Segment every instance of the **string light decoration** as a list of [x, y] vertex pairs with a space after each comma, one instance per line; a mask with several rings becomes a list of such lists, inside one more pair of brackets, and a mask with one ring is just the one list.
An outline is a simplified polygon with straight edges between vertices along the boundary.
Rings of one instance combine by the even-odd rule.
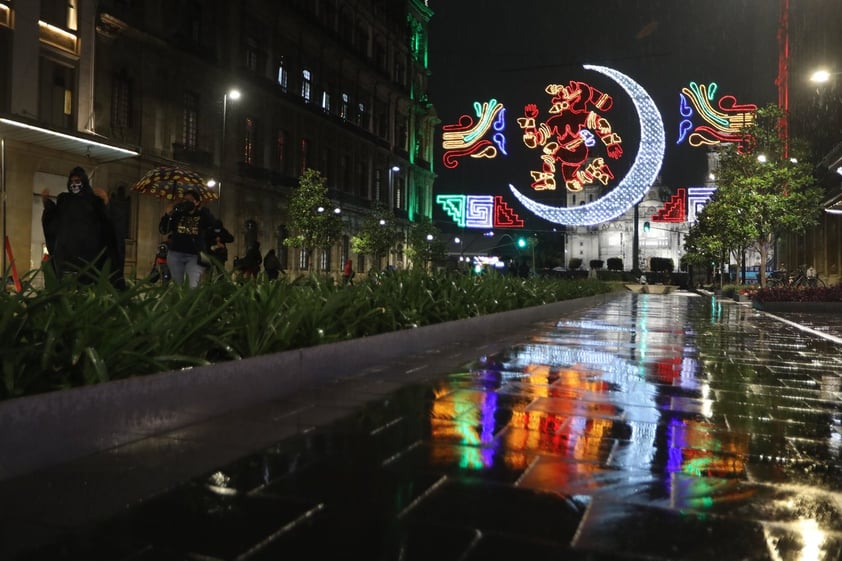
[[500, 195], [457, 195], [443, 194], [436, 197], [436, 201], [460, 228], [524, 228], [524, 222]]
[[687, 220], [692, 223], [696, 222], [698, 217], [701, 213], [705, 206], [711, 199], [717, 188], [715, 187], [687, 187], [687, 207], [688, 215]]
[[665, 149], [665, 135], [662, 117], [651, 97], [638, 83], [619, 71], [602, 66], [584, 65], [585, 69], [600, 73], [614, 80], [630, 97], [638, 115], [640, 126], [640, 146], [634, 161], [627, 174], [614, 189], [604, 196], [590, 203], [574, 207], [557, 207], [541, 203], [531, 199], [510, 184], [510, 189], [515, 196], [525, 207], [536, 215], [551, 222], [564, 225], [583, 226], [600, 224], [617, 218], [642, 199], [654, 183], [660, 170]]
[[538, 123], [540, 112], [536, 104], [527, 104], [524, 109], [524, 116], [516, 120], [521, 129], [524, 146], [540, 152], [541, 169], [530, 171], [533, 180], [531, 187], [537, 191], [556, 189], [556, 175], [559, 171], [564, 185], [570, 192], [579, 192], [586, 186], [598, 181], [604, 186], [615, 176], [603, 158], [589, 158], [589, 149], [596, 145], [596, 136], [604, 143], [609, 158], [618, 159], [623, 155], [622, 140], [604, 114], [613, 107], [613, 97], [584, 82], [572, 80], [567, 84], [549, 84], [544, 91], [552, 97], [548, 116], [543, 122]]
[[[754, 142], [753, 136], [746, 134], [744, 129], [754, 124], [757, 108], [756, 104], [738, 104], [736, 98], [731, 95], [721, 96], [716, 103], [718, 110], [713, 107], [718, 86], [715, 82], [708, 85], [690, 82], [689, 86], [681, 89], [679, 111], [682, 118], [680, 123], [677, 144], [681, 144], [686, 140], [693, 147], [719, 144], [723, 142], [736, 144], [739, 154], [749, 151]], [[704, 123], [694, 125], [692, 118], [697, 115]]]
[[651, 222], [660, 222], [677, 223], [686, 221], [686, 208], [685, 204], [686, 188], [678, 188], [675, 195], [671, 195], [670, 200], [665, 202], [664, 206], [657, 210], [655, 214], [651, 217]]
[[[457, 123], [443, 126], [442, 145], [444, 151], [442, 159], [445, 167], [452, 169], [457, 167], [461, 158], [468, 156], [475, 158], [494, 158], [500, 153], [507, 155], [505, 132], [505, 106], [494, 99], [487, 102], [474, 102], [475, 119], [468, 115], [462, 115]], [[485, 137], [492, 131], [490, 141]]]

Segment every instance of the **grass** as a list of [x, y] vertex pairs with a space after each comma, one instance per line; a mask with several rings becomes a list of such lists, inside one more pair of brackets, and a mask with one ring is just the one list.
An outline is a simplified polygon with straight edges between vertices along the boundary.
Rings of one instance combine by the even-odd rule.
[[3, 361], [0, 400], [38, 393], [293, 349], [608, 292], [613, 289], [609, 284], [594, 280], [524, 279], [497, 275], [474, 276], [406, 271], [371, 276], [349, 287], [315, 276], [294, 280], [206, 283], [193, 290], [177, 285], [163, 287], [139, 281], [120, 292], [104, 279], [82, 288], [69, 279], [48, 279], [49, 289], [34, 288], [29, 282], [21, 293], [4, 293], [0, 299], [0, 355]]

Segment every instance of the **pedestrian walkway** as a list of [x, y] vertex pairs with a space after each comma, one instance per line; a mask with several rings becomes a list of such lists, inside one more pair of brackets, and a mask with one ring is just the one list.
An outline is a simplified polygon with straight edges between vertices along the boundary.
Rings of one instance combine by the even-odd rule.
[[[150, 499], [129, 503], [113, 516], [93, 515], [98, 506], [75, 501], [103, 483], [97, 475], [114, 480], [121, 472], [80, 461], [71, 469], [53, 470], [41, 489], [31, 483], [0, 484], [0, 559], [178, 560], [183, 559], [255, 560], [288, 558], [414, 560], [562, 559], [581, 560], [836, 560], [842, 556], [842, 432], [842, 367], [838, 343], [743, 305], [693, 294], [641, 295], [629, 293], [543, 326], [496, 353], [451, 363], [450, 374], [403, 386], [402, 377], [429, 359], [419, 355], [362, 377], [147, 440], [112, 455], [110, 461], [127, 473], [147, 475]], [[185, 483], [174, 483], [187, 462], [199, 459], [215, 467]]]

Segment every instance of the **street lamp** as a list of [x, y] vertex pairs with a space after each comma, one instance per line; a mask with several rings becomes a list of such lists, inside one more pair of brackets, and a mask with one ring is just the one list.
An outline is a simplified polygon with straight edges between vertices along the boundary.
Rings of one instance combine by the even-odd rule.
[[842, 72], [831, 72], [825, 69], [818, 69], [812, 73], [810, 77], [810, 81], [814, 83], [825, 83], [829, 81], [831, 77], [837, 75], [842, 74]]
[[220, 177], [218, 194], [219, 194], [218, 200], [221, 207], [221, 200], [225, 163], [226, 132], [227, 122], [227, 109], [229, 99], [233, 101], [239, 100], [241, 96], [240, 90], [235, 89], [231, 89], [224, 94], [223, 99], [223, 108], [220, 157]]

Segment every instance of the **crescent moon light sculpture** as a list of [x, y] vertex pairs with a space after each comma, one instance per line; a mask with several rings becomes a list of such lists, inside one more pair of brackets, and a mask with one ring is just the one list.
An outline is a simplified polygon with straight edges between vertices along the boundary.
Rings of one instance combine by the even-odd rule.
[[639, 149], [634, 162], [626, 175], [614, 189], [596, 201], [576, 207], [556, 207], [540, 203], [529, 198], [523, 194], [511, 184], [509, 186], [513, 194], [525, 207], [536, 215], [548, 221], [558, 224], [576, 226], [594, 225], [609, 221], [620, 216], [643, 198], [654, 183], [660, 170], [665, 149], [665, 133], [661, 115], [649, 94], [637, 83], [627, 76], [613, 69], [601, 66], [585, 65], [585, 69], [596, 71], [609, 77], [619, 84], [632, 100], [638, 114], [641, 132]]

